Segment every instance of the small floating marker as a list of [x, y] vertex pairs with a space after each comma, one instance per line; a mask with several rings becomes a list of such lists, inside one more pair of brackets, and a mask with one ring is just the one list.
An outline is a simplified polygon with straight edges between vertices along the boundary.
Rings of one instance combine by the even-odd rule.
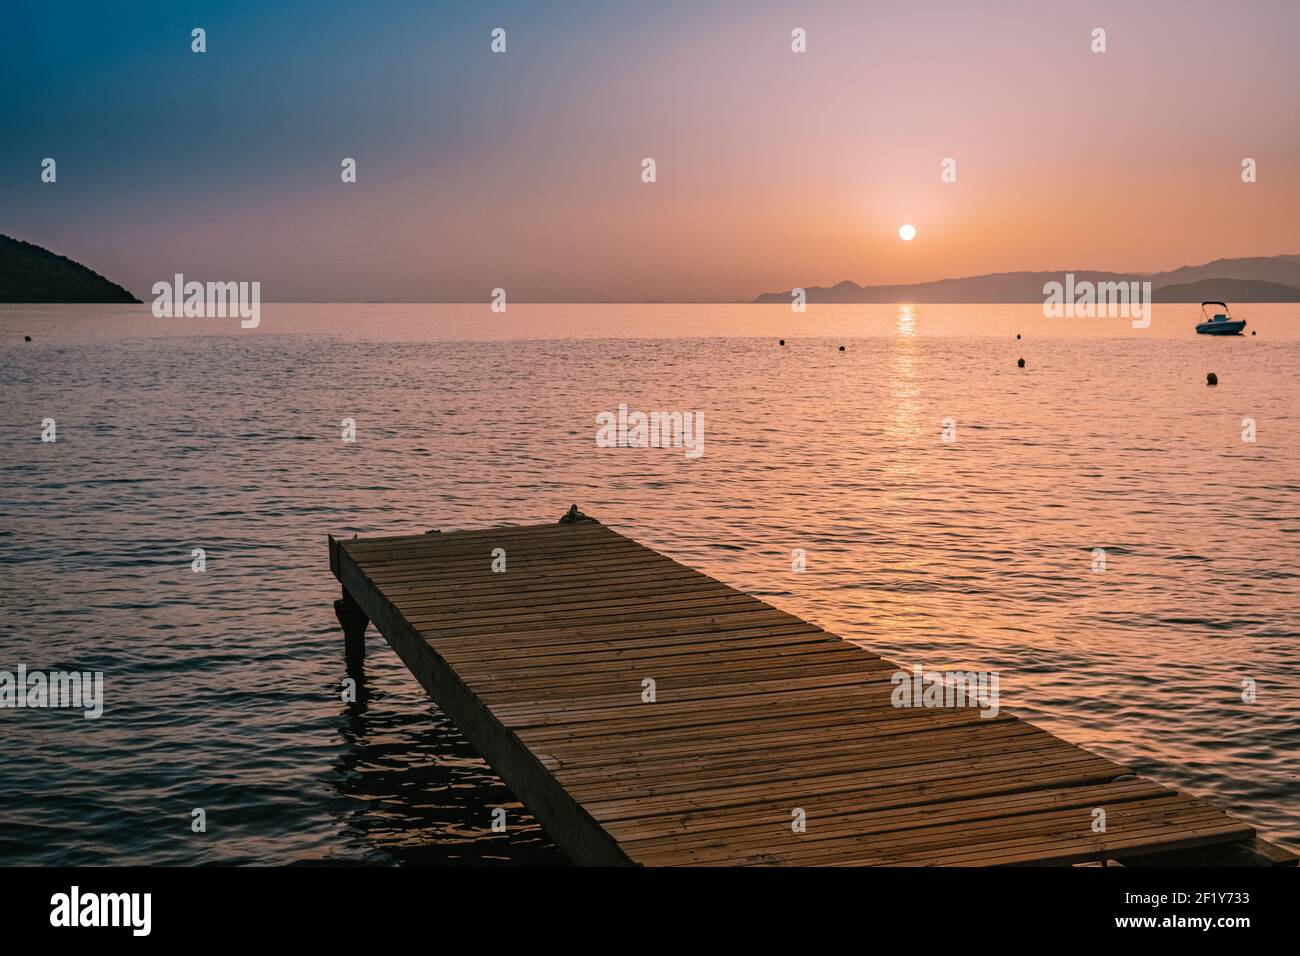
[[1209, 372], [1207, 375], [1207, 385], [1213, 386], [1218, 384], [1218, 380], [1217, 375], [1213, 372]]
[[1251, 335], [1254, 336], [1258, 333], [1254, 330], [1252, 330]]
[[841, 345], [840, 344], [839, 349], [840, 353], [845, 351], [845, 346]]
[[27, 342], [31, 342], [32, 340], [30, 335], [25, 335], [24, 337], [24, 341]]
[[1018, 359], [1018, 363], [1017, 364], [1019, 368], [1025, 368], [1025, 361], [1023, 357]]
[[779, 342], [780, 345], [783, 346], [786, 344], [784, 339], [780, 339]]
[[1017, 333], [1016, 338], [1017, 340], [1021, 340], [1021, 334]]

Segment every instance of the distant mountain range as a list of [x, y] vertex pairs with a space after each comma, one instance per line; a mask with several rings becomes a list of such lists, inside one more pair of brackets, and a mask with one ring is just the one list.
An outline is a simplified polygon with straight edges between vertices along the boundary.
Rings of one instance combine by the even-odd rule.
[[[1232, 302], [1300, 302], [1300, 254], [1215, 260], [1202, 265], [1181, 267], [1170, 271], [1153, 273], [1122, 273], [1067, 269], [1054, 272], [1009, 272], [902, 285], [861, 286], [848, 280], [831, 287], [813, 287], [805, 289], [807, 303], [1041, 303], [1044, 299], [1043, 286], [1049, 282], [1063, 282], [1066, 272], [1073, 272], [1076, 285], [1084, 281], [1097, 282], [1151, 281], [1153, 297], [1157, 302], [1198, 302], [1217, 298]], [[754, 302], [790, 304], [791, 291], [760, 294]]]
[[1221, 300], [1227, 302], [1300, 302], [1300, 289], [1279, 283], [1252, 279], [1208, 278], [1192, 282], [1153, 287], [1152, 293], [1154, 301], [1167, 303], [1200, 302], [1210, 300]]
[[79, 263], [30, 243], [0, 235], [0, 302], [11, 303], [136, 303], [140, 301], [125, 289]]

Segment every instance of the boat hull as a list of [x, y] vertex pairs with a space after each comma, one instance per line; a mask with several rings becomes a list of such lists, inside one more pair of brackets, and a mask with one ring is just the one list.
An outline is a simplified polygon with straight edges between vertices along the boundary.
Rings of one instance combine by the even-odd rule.
[[1196, 332], [1200, 334], [1217, 335], [1239, 335], [1246, 325], [1245, 319], [1225, 322], [1210, 322], [1197, 325]]

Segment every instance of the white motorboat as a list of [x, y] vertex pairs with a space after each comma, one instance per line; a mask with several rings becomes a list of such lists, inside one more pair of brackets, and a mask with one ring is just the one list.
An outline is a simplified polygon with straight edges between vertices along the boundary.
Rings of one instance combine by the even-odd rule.
[[[1233, 335], [1240, 334], [1247, 324], [1245, 320], [1236, 320], [1231, 317], [1227, 304], [1223, 302], [1205, 301], [1201, 306], [1203, 316], [1205, 320], [1196, 326], [1196, 332], [1201, 334], [1218, 335]], [[1206, 311], [1206, 306], [1216, 306], [1221, 307], [1222, 311], [1211, 314]]]

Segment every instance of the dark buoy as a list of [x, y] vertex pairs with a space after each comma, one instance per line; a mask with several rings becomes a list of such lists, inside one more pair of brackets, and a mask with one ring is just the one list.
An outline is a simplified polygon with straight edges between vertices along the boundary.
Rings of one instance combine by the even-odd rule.
[[780, 345], [783, 346], [786, 344], [784, 339], [780, 339], [779, 342]]
[[27, 342], [31, 342], [32, 340], [30, 335], [25, 335], [24, 337], [24, 341]]
[[840, 352], [844, 352], [846, 347], [842, 345], [838, 347]]
[[1020, 340], [1021, 338], [1021, 336], [1018, 332], [1015, 339]]
[[1025, 368], [1025, 361], [1023, 358], [1019, 358], [1017, 363], [1019, 368]]
[[1251, 335], [1254, 336], [1258, 333], [1254, 330], [1252, 330]]
[[1217, 375], [1213, 372], [1209, 372], [1207, 375], [1207, 385], [1213, 386], [1218, 384], [1218, 380]]

